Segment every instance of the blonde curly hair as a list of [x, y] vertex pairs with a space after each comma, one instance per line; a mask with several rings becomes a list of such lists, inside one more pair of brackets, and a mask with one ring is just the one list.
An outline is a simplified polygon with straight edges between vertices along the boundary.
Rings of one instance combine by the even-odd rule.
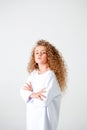
[[42, 40], [37, 41], [36, 46], [33, 48], [30, 59], [28, 63], [27, 68], [27, 69], [30, 74], [33, 70], [38, 69], [38, 64], [35, 62], [34, 55], [35, 48], [38, 46], [45, 46], [46, 48], [47, 55], [48, 59], [48, 63], [51, 70], [53, 70], [59, 83], [61, 91], [64, 91], [66, 87], [67, 72], [67, 71], [66, 67], [65, 62], [61, 54], [57, 48], [53, 45], [47, 41], [42, 39]]

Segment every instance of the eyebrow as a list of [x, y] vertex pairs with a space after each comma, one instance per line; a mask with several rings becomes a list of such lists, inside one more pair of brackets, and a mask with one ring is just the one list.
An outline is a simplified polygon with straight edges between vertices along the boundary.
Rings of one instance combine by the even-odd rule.
[[[45, 50], [40, 50], [41, 51], [47, 51]], [[39, 51], [39, 50], [35, 50], [35, 51]]]

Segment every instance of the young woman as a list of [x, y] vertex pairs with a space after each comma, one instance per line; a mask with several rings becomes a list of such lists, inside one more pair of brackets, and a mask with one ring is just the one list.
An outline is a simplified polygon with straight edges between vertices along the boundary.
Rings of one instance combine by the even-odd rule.
[[27, 68], [29, 73], [29, 77], [28, 78], [24, 84], [20, 91], [20, 93], [23, 99], [26, 103], [27, 107], [27, 113], [26, 111], [27, 119], [27, 130], [57, 130], [58, 124], [59, 114], [61, 99], [61, 95], [62, 91], [64, 91], [66, 87], [66, 68], [65, 63], [62, 56], [56, 48], [56, 47], [52, 45], [52, 44], [45, 40], [38, 40], [36, 44], [32, 51], [31, 58], [28, 64], [28, 66]]

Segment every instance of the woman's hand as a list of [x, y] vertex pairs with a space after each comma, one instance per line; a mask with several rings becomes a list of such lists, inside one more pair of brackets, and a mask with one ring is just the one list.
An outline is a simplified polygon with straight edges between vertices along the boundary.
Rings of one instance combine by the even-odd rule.
[[24, 83], [26, 84], [23, 88], [24, 90], [33, 91], [31, 82], [29, 83]]
[[36, 98], [42, 100], [47, 97], [42, 94], [46, 92], [46, 88], [44, 88], [42, 89], [38, 92], [33, 92], [30, 96], [30, 98]]

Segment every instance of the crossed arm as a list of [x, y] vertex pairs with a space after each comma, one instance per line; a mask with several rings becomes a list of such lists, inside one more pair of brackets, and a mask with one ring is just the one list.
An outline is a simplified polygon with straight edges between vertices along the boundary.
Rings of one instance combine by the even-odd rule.
[[26, 83], [26, 84], [27, 85], [22, 88], [27, 91], [31, 91], [32, 92], [29, 97], [30, 99], [35, 98], [42, 100], [47, 97], [44, 96], [45, 91], [46, 93], [46, 88], [44, 88], [37, 92], [33, 92], [31, 81], [30, 83]]

